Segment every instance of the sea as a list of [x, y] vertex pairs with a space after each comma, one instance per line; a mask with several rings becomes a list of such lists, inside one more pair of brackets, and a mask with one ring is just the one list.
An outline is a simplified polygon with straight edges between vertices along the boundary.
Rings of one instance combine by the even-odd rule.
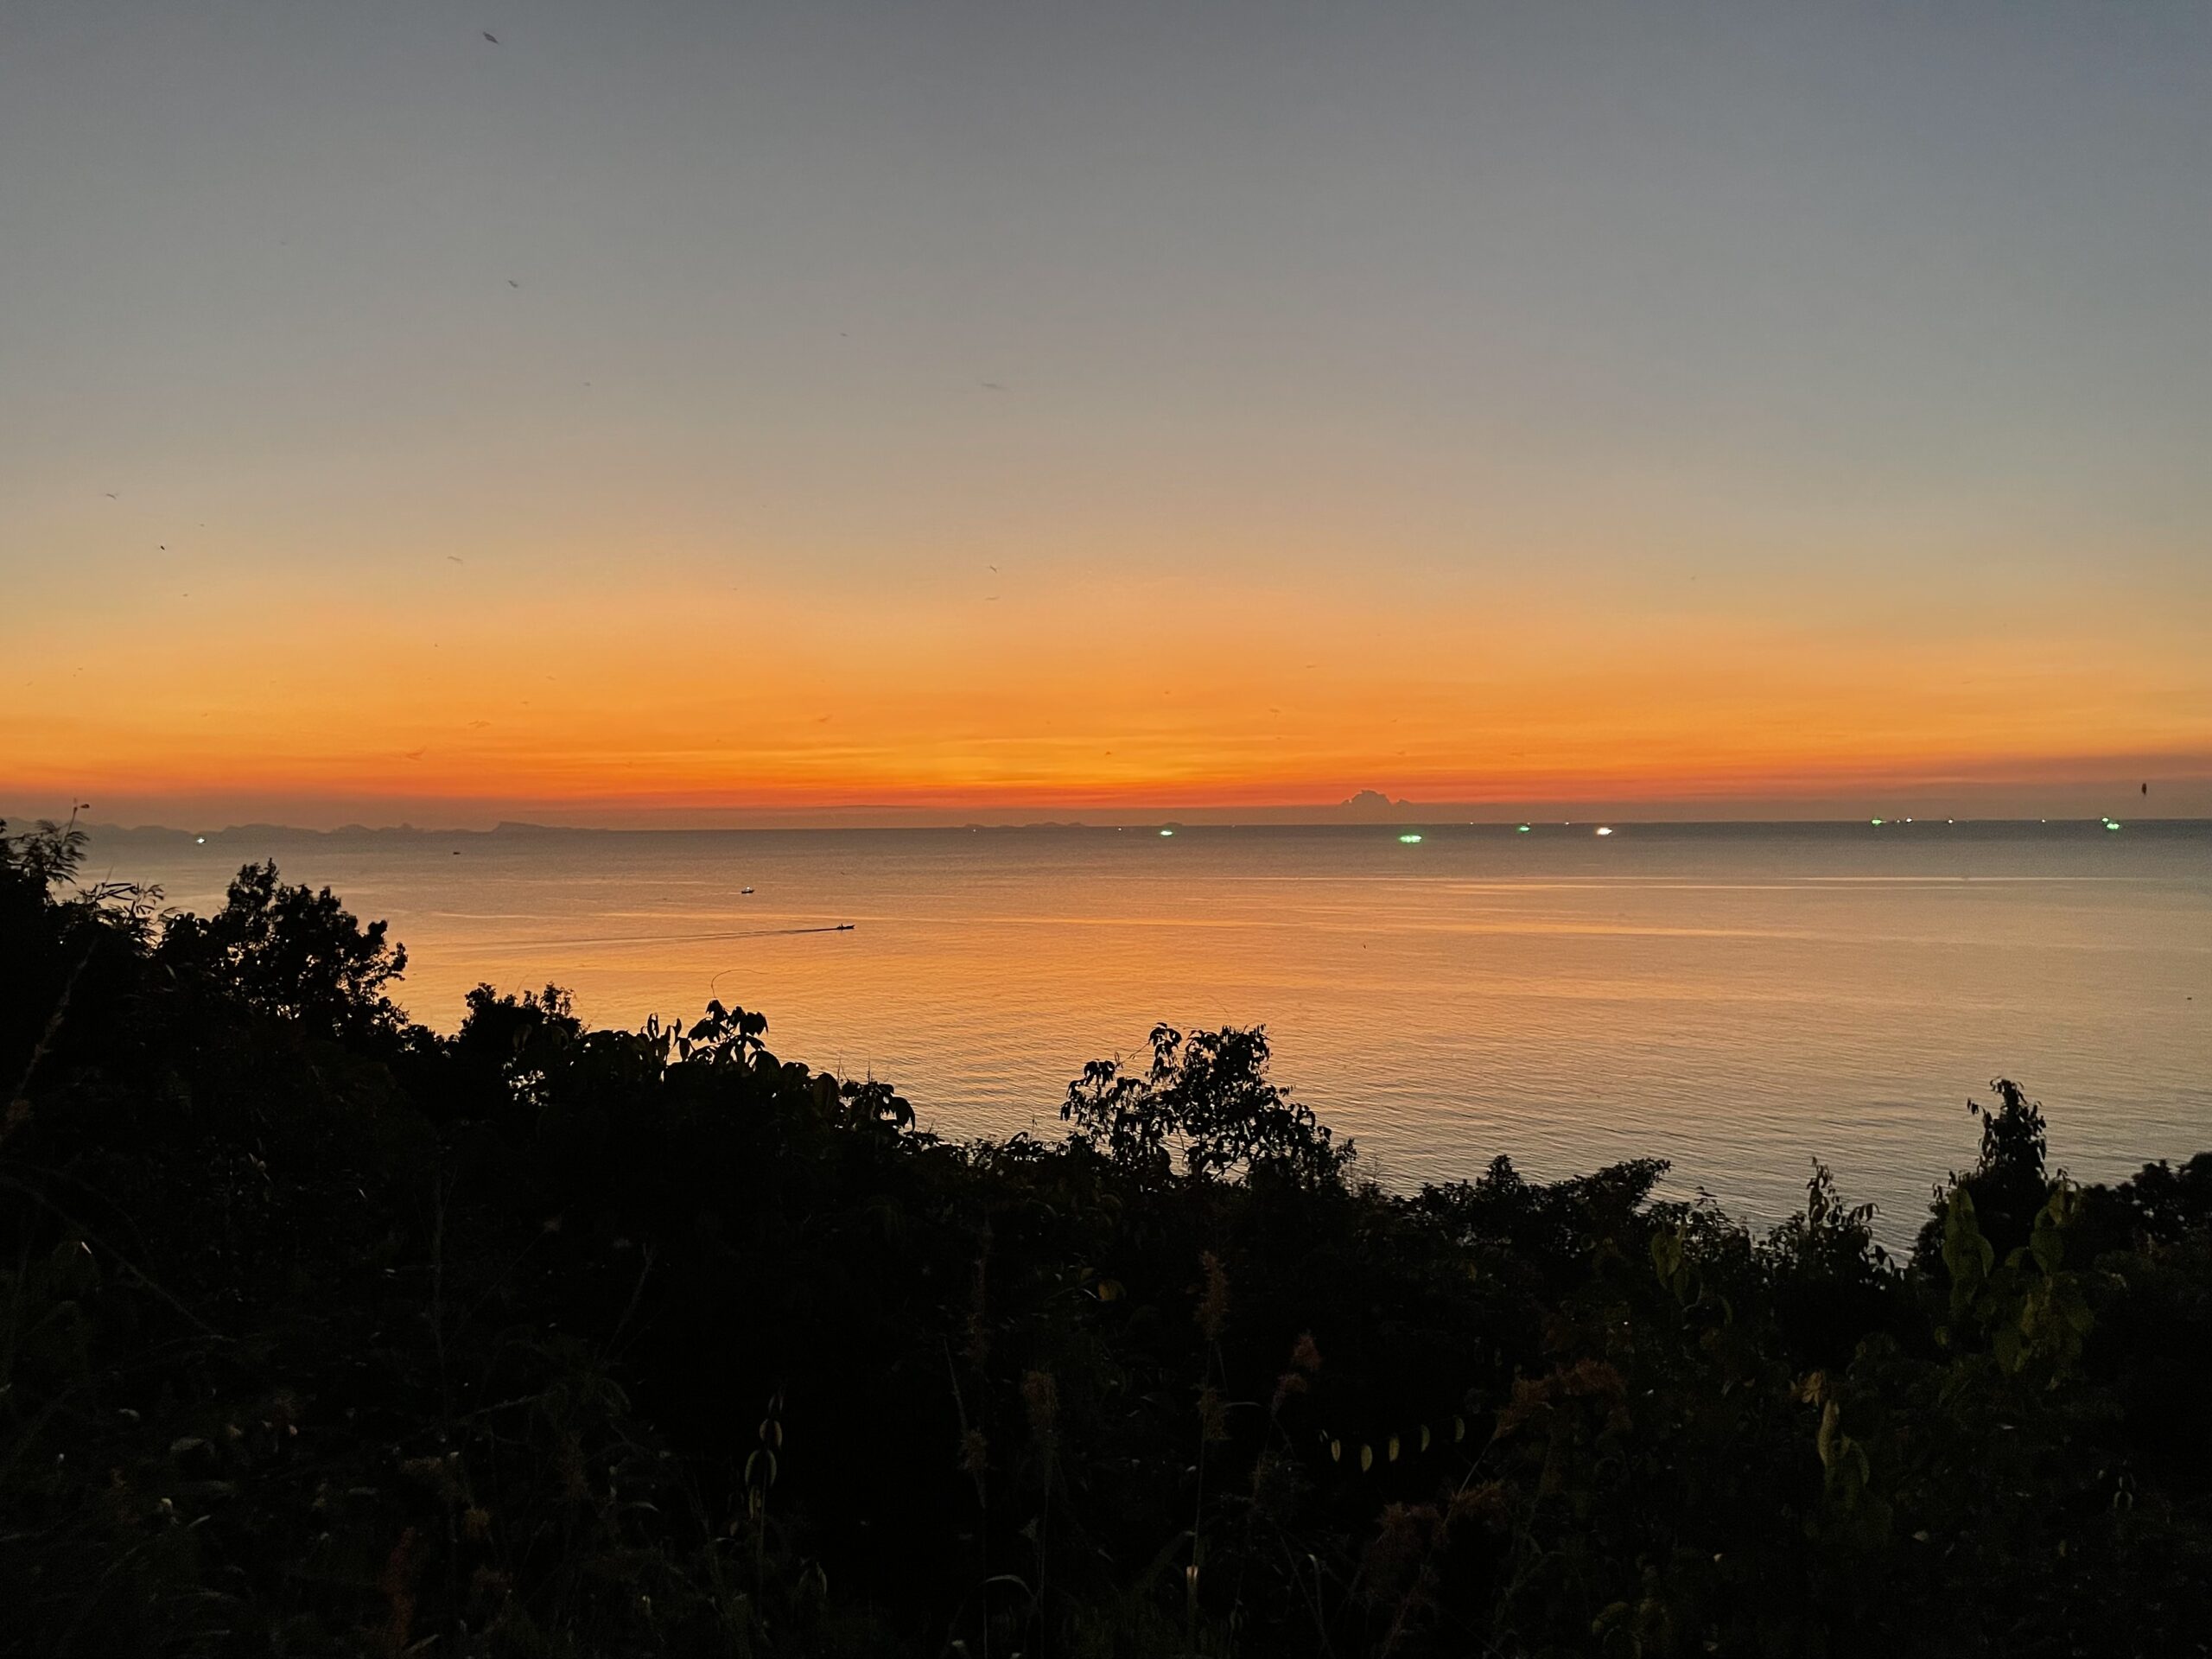
[[1501, 1154], [1533, 1178], [1557, 1178], [1635, 1156], [1667, 1158], [1670, 1196], [1700, 1194], [1762, 1227], [1799, 1208], [1815, 1159], [1829, 1166], [1847, 1199], [1876, 1203], [1885, 1237], [1909, 1237], [1945, 1173], [1972, 1163], [1979, 1129], [1967, 1106], [2009, 1077], [2046, 1106], [2053, 1162], [2087, 1181], [2212, 1148], [2212, 823], [1943, 823], [1872, 824], [1543, 823], [603, 832], [600, 831], [96, 833], [89, 873], [158, 883], [171, 906], [207, 910], [244, 861], [275, 858], [285, 880], [332, 887], [364, 918], [386, 918], [409, 955], [398, 998], [416, 1020], [451, 1030], [470, 987], [564, 987], [594, 1025], [695, 1017], [710, 997], [764, 1013], [779, 1056], [894, 1084], [943, 1136], [1060, 1135], [1059, 1103], [1088, 1059], [1143, 1057], [1151, 1028], [1264, 1025], [1277, 1078], [1358, 1148], [1363, 1172], [1394, 1189], [1478, 1176]]

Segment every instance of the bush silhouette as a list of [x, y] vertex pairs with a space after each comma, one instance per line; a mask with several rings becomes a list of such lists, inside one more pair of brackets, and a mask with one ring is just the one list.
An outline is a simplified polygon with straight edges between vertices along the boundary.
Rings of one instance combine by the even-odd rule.
[[245, 866], [229, 886], [225, 906], [210, 918], [175, 915], [165, 928], [156, 958], [171, 970], [214, 981], [251, 1010], [293, 1021], [316, 1034], [356, 1039], [397, 1033], [404, 1017], [383, 991], [405, 971], [404, 948], [386, 943], [386, 923], [360, 925], [329, 890], [283, 886], [273, 861]]
[[1116, 1061], [1093, 1060], [1071, 1085], [1060, 1116], [1073, 1124], [1073, 1138], [1128, 1171], [1157, 1179], [1168, 1172], [1171, 1147], [1179, 1147], [1185, 1173], [1202, 1179], [1256, 1173], [1310, 1181], [1334, 1179], [1354, 1157], [1351, 1144], [1337, 1147], [1329, 1129], [1268, 1078], [1269, 1048], [1262, 1027], [1185, 1034], [1163, 1024], [1150, 1033], [1151, 1064], [1143, 1072], [1130, 1072]]

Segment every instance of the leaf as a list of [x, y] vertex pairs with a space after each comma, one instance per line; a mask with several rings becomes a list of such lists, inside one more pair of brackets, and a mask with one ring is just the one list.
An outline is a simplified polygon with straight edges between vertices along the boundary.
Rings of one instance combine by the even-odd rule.
[[2030, 1248], [2037, 1265], [2047, 1276], [2056, 1274], [2063, 1258], [2064, 1244], [2061, 1230], [2050, 1210], [2047, 1209], [2037, 1216], [2031, 1235]]
[[1371, 1471], [1374, 1461], [1374, 1451], [1372, 1446], [1363, 1443], [1360, 1448], [1359, 1459], [1361, 1470], [1363, 1473]]
[[2017, 1373], [2024, 1364], [2026, 1357], [2026, 1344], [2018, 1327], [2007, 1326], [1998, 1331], [1992, 1338], [1992, 1350], [2000, 1366], [2008, 1373]]

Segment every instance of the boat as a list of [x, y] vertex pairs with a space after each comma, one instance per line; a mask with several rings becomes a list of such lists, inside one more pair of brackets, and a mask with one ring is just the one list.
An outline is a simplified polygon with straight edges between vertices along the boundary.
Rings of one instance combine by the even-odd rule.
[[741, 888], [741, 895], [749, 895], [754, 893], [754, 888], [749, 885]]

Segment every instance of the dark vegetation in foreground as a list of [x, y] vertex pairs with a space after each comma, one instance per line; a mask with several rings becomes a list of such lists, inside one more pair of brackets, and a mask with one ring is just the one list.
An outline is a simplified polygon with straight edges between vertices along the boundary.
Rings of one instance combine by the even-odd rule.
[[1482, 1179], [1396, 1197], [1359, 1181], [1351, 1152], [1270, 1083], [1261, 1033], [1154, 1033], [1148, 1067], [1092, 1065], [1069, 1090], [1067, 1141], [954, 1144], [918, 1132], [897, 1095], [775, 1058], [759, 1015], [713, 1005], [696, 1024], [588, 1031], [559, 992], [473, 995], [456, 1036], [411, 1026], [385, 995], [404, 960], [378, 925], [250, 866], [218, 915], [162, 918], [137, 890], [74, 887], [80, 839], [49, 825], [0, 846], [0, 1644], [36, 1654], [841, 1655], [2183, 1654], [2205, 1651], [2212, 1586], [2212, 1154], [2107, 1189], [2048, 1172], [2041, 1112], [2006, 1083], [1983, 1116], [1980, 1162], [1942, 1184], [1911, 1260], [1891, 1261], [1817, 1172], [1802, 1215], [1761, 1237], [1707, 1206], [1654, 1202], [1655, 1160], [1540, 1185], [1499, 1160]]

